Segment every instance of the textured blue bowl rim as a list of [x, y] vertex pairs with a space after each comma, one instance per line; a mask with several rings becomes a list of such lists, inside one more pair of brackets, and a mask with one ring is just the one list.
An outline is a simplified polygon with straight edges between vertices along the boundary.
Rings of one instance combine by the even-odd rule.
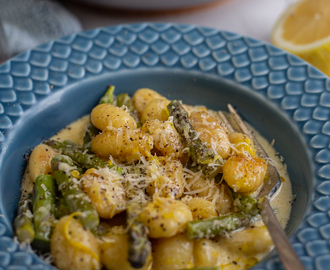
[[[106, 27], [86, 31], [47, 43], [11, 59], [0, 66], [0, 136], [1, 150], [8, 144], [10, 132], [24, 116], [25, 111], [32, 108], [44, 98], [73, 83], [78, 83], [87, 78], [95, 77], [112, 71], [159, 67], [169, 69], [192, 70], [207, 74], [214, 74], [244, 86], [255, 92], [260, 93], [287, 115], [298, 128], [308, 145], [312, 159], [315, 164], [314, 183], [314, 191], [311, 206], [304, 220], [291, 240], [295, 249], [308, 269], [327, 269], [330, 262], [330, 249], [329, 245], [330, 231], [330, 219], [328, 213], [330, 209], [330, 164], [330, 152], [328, 148], [330, 128], [328, 121], [330, 104], [330, 81], [324, 74], [300, 59], [269, 44], [233, 33], [205, 27], [167, 23], [140, 23]], [[52, 268], [34, 255], [30, 255], [26, 250], [19, 247], [12, 239], [12, 227], [8, 217], [4, 216], [4, 206], [0, 203], [0, 269], [43, 269]], [[278, 257], [274, 256], [256, 265], [253, 269], [276, 269], [281, 268]]]

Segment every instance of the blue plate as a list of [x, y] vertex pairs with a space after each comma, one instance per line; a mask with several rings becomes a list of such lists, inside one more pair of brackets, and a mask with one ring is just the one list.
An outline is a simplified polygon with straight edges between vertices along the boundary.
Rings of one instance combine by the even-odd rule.
[[[228, 102], [234, 104], [246, 119], [251, 123], [269, 140], [275, 139], [275, 147], [285, 157], [296, 197], [287, 229], [294, 247], [308, 269], [329, 269], [330, 261], [330, 214], [330, 152], [329, 148], [330, 132], [330, 81], [325, 75], [296, 57], [268, 44], [232, 33], [201, 27], [164, 23], [146, 23], [141, 24], [123, 25], [97, 29], [59, 39], [17, 56], [0, 66], [0, 138], [1, 144], [0, 169], [0, 270], [47, 269], [52, 267], [14, 242], [12, 225], [20, 195], [20, 184], [27, 157], [33, 147], [82, 115], [89, 113], [109, 84], [114, 84], [118, 92], [127, 92], [131, 94], [138, 88], [145, 87], [154, 89], [171, 99], [183, 99], [186, 103], [206, 105], [213, 109], [225, 109]], [[281, 269], [282, 265], [274, 251], [253, 269]]]

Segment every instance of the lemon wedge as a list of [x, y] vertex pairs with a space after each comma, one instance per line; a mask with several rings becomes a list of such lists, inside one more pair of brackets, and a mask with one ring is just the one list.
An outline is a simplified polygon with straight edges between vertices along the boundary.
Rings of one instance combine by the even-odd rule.
[[274, 26], [272, 33], [272, 40], [273, 44], [298, 56], [307, 61], [329, 76], [330, 76], [330, 0], [301, 0], [290, 6]]

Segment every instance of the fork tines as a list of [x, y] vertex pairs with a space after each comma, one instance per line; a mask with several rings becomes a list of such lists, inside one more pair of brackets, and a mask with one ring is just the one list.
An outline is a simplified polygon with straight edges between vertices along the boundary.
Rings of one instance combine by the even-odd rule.
[[[256, 138], [251, 131], [243, 121], [231, 104], [228, 104], [228, 109], [229, 113], [220, 111], [218, 113], [221, 119], [230, 133], [235, 131], [243, 133], [253, 141], [257, 156], [266, 160], [269, 161], [269, 157]], [[274, 166], [268, 162], [267, 165], [268, 166], [267, 171], [268, 179], [263, 184], [254, 196], [257, 199], [261, 198], [268, 195], [269, 198], [273, 196], [273, 194], [277, 191], [281, 184], [281, 179], [275, 166]]]

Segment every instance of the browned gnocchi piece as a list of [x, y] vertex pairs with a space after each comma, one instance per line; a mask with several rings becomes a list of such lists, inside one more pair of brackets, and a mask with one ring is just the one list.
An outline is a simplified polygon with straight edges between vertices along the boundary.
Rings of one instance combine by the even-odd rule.
[[132, 101], [133, 105], [137, 112], [139, 116], [140, 117], [146, 106], [154, 99], [159, 99], [164, 98], [164, 97], [155, 91], [147, 88], [140, 88], [142, 89], [138, 89], [133, 96]]
[[247, 153], [238, 153], [231, 157], [224, 163], [223, 170], [223, 178], [232, 189], [237, 192], [250, 193], [255, 191], [262, 184], [266, 174], [267, 170], [267, 165], [265, 160], [258, 157], [254, 157]]
[[120, 128], [127, 128], [136, 129], [137, 125], [133, 117], [129, 113], [129, 112], [123, 109], [108, 103], [104, 103], [106, 104], [101, 104], [97, 106], [92, 110], [91, 115], [91, 121], [95, 127], [102, 131], [108, 127], [112, 127], [117, 129]]
[[170, 101], [164, 98], [160, 98], [162, 99], [154, 99], [148, 103], [146, 107], [144, 109], [141, 115], [141, 122], [144, 123], [148, 121], [157, 119], [162, 121], [166, 121], [167, 120], [169, 116], [169, 112], [167, 108], [167, 106], [170, 102]]
[[92, 138], [91, 145], [93, 150], [95, 154], [105, 159], [109, 159], [110, 155], [120, 162], [126, 162], [131, 163], [140, 159], [140, 155], [147, 157], [150, 157], [150, 152], [153, 147], [153, 139], [150, 135], [140, 131], [139, 129], [119, 129], [115, 130], [106, 130]]

